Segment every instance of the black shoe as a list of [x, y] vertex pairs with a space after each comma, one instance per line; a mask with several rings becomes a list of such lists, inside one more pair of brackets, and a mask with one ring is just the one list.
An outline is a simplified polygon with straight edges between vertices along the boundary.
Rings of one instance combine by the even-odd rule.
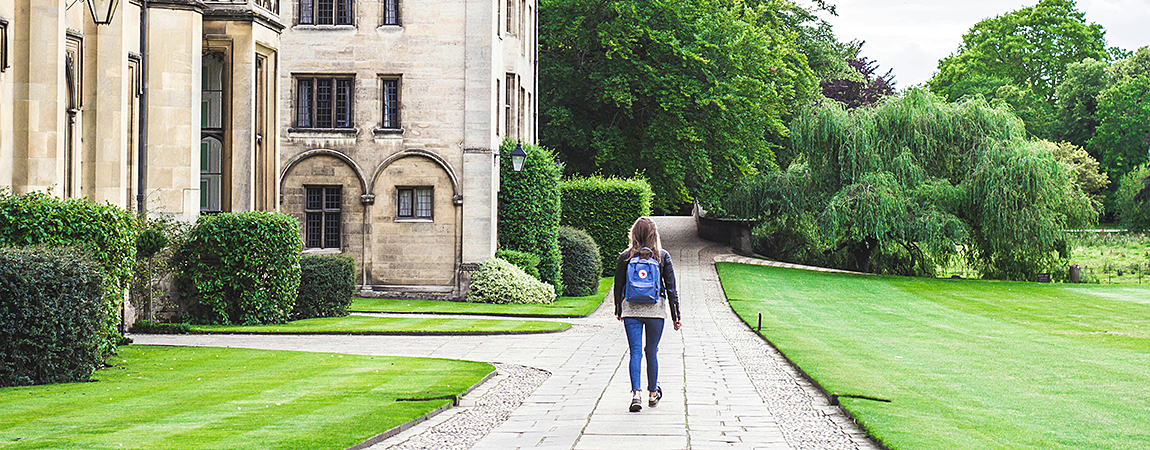
[[630, 412], [639, 412], [642, 408], [641, 399], [638, 397], [633, 397], [630, 407]]
[[649, 397], [649, 406], [653, 407], [657, 405], [662, 396], [662, 392], [661, 387], [657, 387], [654, 393], [656, 395]]

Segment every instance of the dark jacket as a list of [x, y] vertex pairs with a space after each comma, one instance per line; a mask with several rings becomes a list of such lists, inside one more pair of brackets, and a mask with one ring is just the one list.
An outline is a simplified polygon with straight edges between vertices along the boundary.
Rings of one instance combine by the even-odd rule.
[[[680, 318], [679, 302], [673, 264], [669, 253], [663, 249], [660, 272], [663, 283], [662, 293], [665, 297], [669, 306], [672, 320], [678, 322]], [[629, 249], [620, 254], [614, 275], [614, 289], [615, 315], [621, 318], [623, 311], [624, 293], [627, 275], [627, 268], [629, 261]]]

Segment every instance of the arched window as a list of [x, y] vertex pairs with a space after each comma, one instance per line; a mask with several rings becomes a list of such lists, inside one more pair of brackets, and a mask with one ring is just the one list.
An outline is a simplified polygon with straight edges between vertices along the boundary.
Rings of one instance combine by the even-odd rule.
[[216, 51], [205, 52], [202, 58], [201, 113], [200, 204], [201, 213], [211, 213], [223, 211], [227, 206], [224, 200], [230, 184], [225, 178], [224, 163], [228, 156], [227, 121], [226, 68], [226, 59], [224, 53]]

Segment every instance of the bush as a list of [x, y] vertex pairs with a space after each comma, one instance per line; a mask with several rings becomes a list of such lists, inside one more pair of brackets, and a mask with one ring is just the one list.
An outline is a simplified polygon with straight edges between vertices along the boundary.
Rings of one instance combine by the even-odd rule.
[[481, 303], [516, 304], [552, 304], [556, 297], [553, 287], [537, 280], [510, 263], [500, 258], [492, 258], [480, 264], [480, 269], [473, 273], [467, 301]]
[[176, 274], [176, 267], [173, 261], [174, 250], [181, 247], [192, 224], [172, 218], [171, 216], [160, 214], [147, 218], [136, 242], [137, 249], [131, 285], [131, 302], [138, 312], [138, 317], [145, 320], [155, 320], [156, 310], [179, 307], [170, 295], [175, 292], [171, 283]]
[[598, 292], [598, 288], [601, 271], [601, 257], [599, 248], [589, 234], [581, 230], [566, 226], [561, 226], [559, 236], [559, 242], [564, 263], [562, 277], [563, 285], [565, 289], [563, 295], [577, 297], [592, 295]]
[[[562, 197], [562, 224], [586, 231], [599, 247], [602, 262], [615, 261], [619, 254], [629, 246], [627, 234], [630, 227], [638, 217], [650, 215], [653, 193], [649, 184], [642, 178], [625, 179], [619, 178], [587, 177], [578, 177], [564, 181], [560, 186]], [[603, 264], [601, 275], [609, 276], [614, 269], [613, 264]]]
[[104, 293], [104, 275], [99, 265], [78, 251], [64, 248], [33, 247], [25, 249], [0, 248], [0, 386], [11, 386], [86, 381], [103, 362], [106, 328]]
[[556, 292], [561, 292], [561, 256], [558, 243], [558, 233], [560, 213], [559, 181], [562, 169], [556, 166], [554, 153], [544, 148], [530, 144], [522, 145], [527, 156], [522, 172], [513, 172], [510, 155], [516, 143], [505, 139], [500, 149], [501, 157], [498, 226], [500, 248], [527, 252], [539, 256], [539, 279], [555, 287]]
[[330, 256], [306, 255], [300, 258], [301, 274], [298, 295], [292, 314], [292, 319], [303, 319], [319, 317], [327, 317], [346, 316], [355, 291], [355, 260], [348, 256]]
[[540, 277], [538, 267], [541, 261], [538, 255], [527, 252], [512, 250], [501, 249], [496, 252], [495, 257], [503, 259], [518, 267], [528, 274], [537, 279]]
[[15, 195], [0, 188], [0, 246], [20, 247], [36, 245], [77, 247], [96, 261], [105, 279], [103, 283], [101, 333], [97, 341], [102, 354], [112, 354], [121, 337], [119, 326], [124, 293], [132, 277], [138, 225], [136, 218], [132, 213], [107, 203], [99, 204], [83, 199], [63, 199], [39, 192]]
[[190, 334], [193, 328], [187, 323], [161, 323], [145, 320], [141, 320], [135, 322], [132, 326], [131, 333], [148, 334]]
[[176, 255], [181, 293], [193, 301], [191, 312], [195, 322], [207, 324], [237, 324], [246, 325], [287, 322], [296, 300], [300, 279], [300, 254], [302, 245], [299, 233], [299, 223], [292, 217], [279, 213], [252, 211], [201, 216]]
[[1118, 216], [1122, 225], [1133, 231], [1150, 230], [1150, 201], [1134, 199], [1138, 192], [1147, 186], [1146, 180], [1150, 173], [1150, 166], [1142, 165], [1122, 177], [1115, 195]]

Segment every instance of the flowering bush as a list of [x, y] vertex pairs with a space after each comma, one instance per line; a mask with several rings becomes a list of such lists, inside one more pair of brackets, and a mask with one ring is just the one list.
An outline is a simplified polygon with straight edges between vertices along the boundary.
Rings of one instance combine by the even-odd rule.
[[501, 258], [491, 258], [480, 265], [480, 269], [473, 273], [467, 300], [471, 302], [506, 304], [550, 304], [555, 300], [556, 295], [553, 287], [540, 281], [529, 275], [521, 269]]

